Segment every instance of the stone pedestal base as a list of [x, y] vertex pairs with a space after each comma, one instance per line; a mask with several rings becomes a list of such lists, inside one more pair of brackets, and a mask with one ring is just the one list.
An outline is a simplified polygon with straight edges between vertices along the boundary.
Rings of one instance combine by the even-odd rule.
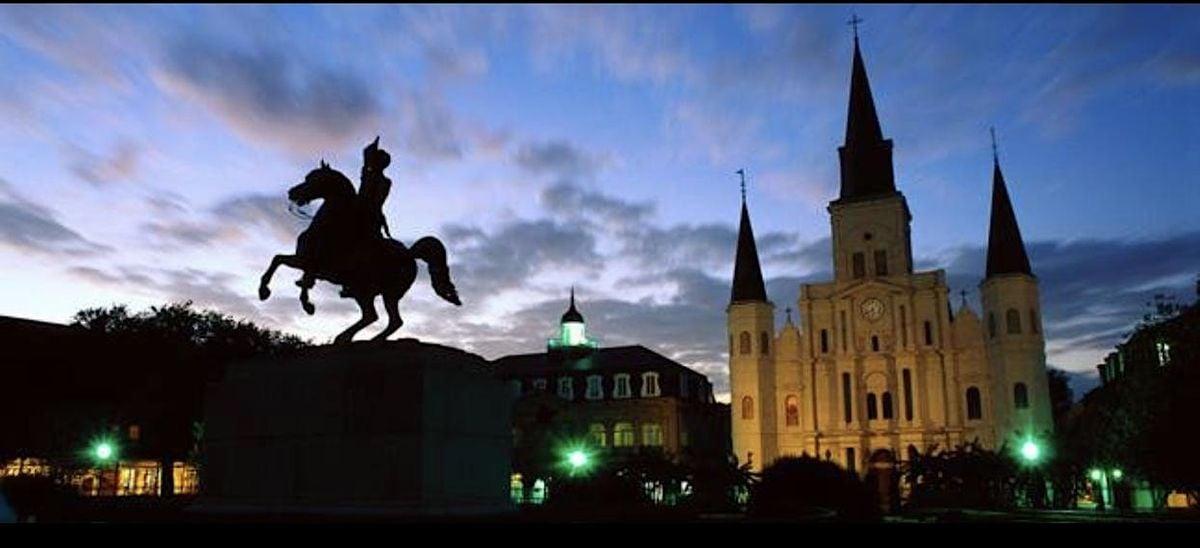
[[196, 511], [284, 514], [444, 515], [502, 513], [513, 509], [509, 494], [511, 446], [511, 396], [503, 383], [492, 377], [486, 360], [460, 350], [406, 339], [381, 343], [363, 342], [341, 347], [321, 346], [287, 358], [230, 364], [225, 379], [208, 390], [201, 468], [201, 495]]

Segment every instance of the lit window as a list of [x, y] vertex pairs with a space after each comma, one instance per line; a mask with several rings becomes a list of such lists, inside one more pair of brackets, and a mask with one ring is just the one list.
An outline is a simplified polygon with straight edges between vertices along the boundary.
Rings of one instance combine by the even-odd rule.
[[563, 377], [558, 379], [558, 395], [563, 398], [569, 400], [573, 400], [573, 379], [569, 377]]
[[635, 434], [633, 424], [626, 422], [621, 422], [614, 425], [613, 438], [613, 447], [632, 447], [635, 443]]
[[592, 443], [599, 447], [605, 447], [607, 444], [607, 430], [603, 423], [594, 423], [589, 426], [589, 436], [592, 441]]
[[1155, 342], [1158, 364], [1160, 366], [1165, 366], [1170, 360], [1170, 347], [1169, 343], [1162, 341]]
[[661, 425], [657, 423], [644, 423], [642, 426], [642, 445], [647, 446], [663, 446], [663, 435]]
[[533, 385], [535, 390], [540, 391], [545, 391], [547, 387], [547, 382], [545, 378], [534, 379]]
[[585, 397], [590, 400], [597, 400], [602, 399], [603, 390], [602, 389], [602, 378], [598, 375], [592, 375], [587, 377], [587, 385]]
[[140, 425], [130, 425], [128, 428], [128, 436], [129, 440], [134, 441], [138, 441], [140, 438]]
[[653, 372], [648, 372], [642, 374], [642, 384], [641, 397], [653, 397], [661, 395], [658, 382], [658, 374]]
[[613, 396], [615, 398], [627, 398], [631, 397], [631, 392], [629, 378], [629, 374], [618, 374], [614, 376], [615, 382]]
[[786, 398], [785, 409], [785, 422], [787, 426], [798, 426], [799, 422], [799, 410], [798, 401], [795, 396], [789, 396]]

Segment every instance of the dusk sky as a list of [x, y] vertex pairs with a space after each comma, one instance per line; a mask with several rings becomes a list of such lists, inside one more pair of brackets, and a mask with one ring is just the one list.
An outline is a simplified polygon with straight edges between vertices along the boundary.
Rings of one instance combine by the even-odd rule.
[[[727, 398], [725, 317], [739, 208], [737, 169], [748, 171], [748, 200], [770, 296], [781, 318], [803, 282], [831, 279], [828, 202], [836, 197], [852, 52], [850, 13], [862, 16], [861, 46], [885, 135], [894, 140], [896, 181], [913, 211], [912, 238], [918, 269], [946, 268], [952, 292], [966, 289], [976, 311], [987, 236], [992, 163], [988, 127], [996, 126], [1000, 159], [1041, 289], [1049, 365], [1094, 377], [1094, 367], [1144, 313], [1153, 293], [1169, 293], [1191, 302], [1200, 259], [1200, 9], [1194, 6], [7, 6], [0, 15], [0, 314], [67, 323], [79, 308], [125, 303], [136, 309], [183, 299], [325, 344], [358, 314], [329, 284], [317, 284], [315, 316], [305, 316], [296, 299], [298, 271], [280, 269], [270, 301], [256, 300], [257, 280], [274, 253], [290, 253], [305, 223], [288, 212], [285, 191], [324, 159], [357, 182], [362, 148], [377, 135], [392, 155], [392, 195], [385, 210], [393, 234], [407, 243], [429, 234], [443, 239], [464, 306], [455, 308], [436, 298], [423, 274], [401, 306], [406, 323], [398, 335], [453, 345], [491, 358], [545, 349], [574, 283], [590, 334], [604, 345], [642, 344], [705, 373]], [[1075, 391], [1095, 383], [1080, 377]]]

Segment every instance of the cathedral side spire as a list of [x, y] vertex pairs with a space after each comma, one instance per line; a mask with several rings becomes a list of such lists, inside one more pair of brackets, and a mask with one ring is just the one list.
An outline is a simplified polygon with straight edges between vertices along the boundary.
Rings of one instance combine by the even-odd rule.
[[743, 176], [743, 189], [741, 215], [731, 296], [731, 303], [746, 302], [766, 302], [767, 298], [757, 250], [744, 193], [744, 170], [739, 170], [739, 174]]
[[992, 132], [993, 144], [993, 181], [990, 226], [989, 233], [986, 270], [986, 278], [1001, 274], [1016, 273], [1032, 275], [1030, 264], [996, 153], [994, 128]]

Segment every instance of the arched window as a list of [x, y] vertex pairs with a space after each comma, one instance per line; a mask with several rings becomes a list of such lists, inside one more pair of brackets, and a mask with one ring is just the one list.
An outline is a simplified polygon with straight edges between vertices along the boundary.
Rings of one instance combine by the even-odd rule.
[[849, 373], [843, 373], [842, 376], [843, 400], [844, 406], [844, 421], [851, 424], [853, 415], [852, 412], [852, 406], [851, 377]]
[[828, 353], [828, 334], [827, 330], [823, 329], [820, 332], [820, 343], [821, 353]]
[[873, 336], [871, 337], [871, 341], [872, 351], [874, 352], [878, 352], [879, 350], [879, 341], [878, 336]]
[[642, 380], [641, 397], [655, 397], [660, 395], [661, 393], [658, 380], [660, 376], [655, 372], [647, 372], [642, 374]]
[[933, 338], [932, 325], [930, 321], [924, 321], [924, 339], [926, 345], [933, 345]]
[[852, 255], [852, 260], [853, 278], [857, 279], [865, 277], [865, 257], [863, 253], [857, 252]]
[[605, 447], [607, 443], [607, 431], [605, 425], [601, 423], [594, 423], [589, 426], [589, 436], [593, 443], [598, 447]]
[[893, 418], [893, 411], [892, 398], [890, 392], [883, 392], [881, 398], [882, 418], [889, 420]]
[[886, 252], [885, 250], [876, 250], [874, 253], [874, 264], [876, 276], [887, 276], [888, 274]]
[[1024, 409], [1028, 408], [1028, 397], [1027, 388], [1024, 383], [1019, 382], [1014, 385], [1014, 407], [1017, 409]]
[[1020, 319], [1019, 312], [1015, 309], [1009, 309], [1006, 313], [1006, 326], [1008, 334], [1020, 334], [1021, 332]]
[[663, 445], [663, 439], [662, 426], [657, 423], [642, 423], [642, 445], [655, 447]]
[[760, 350], [761, 354], [765, 356], [769, 354], [769, 336], [767, 332], [760, 332]]
[[1030, 332], [1034, 334], [1040, 333], [1039, 332], [1037, 313], [1034, 308], [1030, 308], [1029, 310]]
[[867, 414], [868, 420], [874, 420], [878, 418], [877, 400], [875, 393], [868, 393], [867, 398]]
[[798, 426], [799, 422], [799, 414], [798, 399], [794, 396], [788, 396], [785, 401], [785, 422], [787, 426]]
[[635, 434], [633, 424], [626, 422], [615, 423], [613, 434], [613, 447], [632, 447], [635, 443]]
[[994, 312], [989, 312], [988, 317], [988, 326], [989, 338], [995, 338], [996, 334], [996, 320]]
[[974, 387], [969, 387], [966, 393], [967, 416], [968, 420], [980, 420], [982, 417], [982, 406], [980, 392], [978, 388]]
[[753, 400], [750, 396], [746, 396], [742, 398], [742, 407], [741, 412], [743, 420], [749, 420], [754, 418], [754, 407]]
[[742, 332], [739, 337], [739, 354], [746, 355], [751, 353], [751, 335], [747, 332]]

